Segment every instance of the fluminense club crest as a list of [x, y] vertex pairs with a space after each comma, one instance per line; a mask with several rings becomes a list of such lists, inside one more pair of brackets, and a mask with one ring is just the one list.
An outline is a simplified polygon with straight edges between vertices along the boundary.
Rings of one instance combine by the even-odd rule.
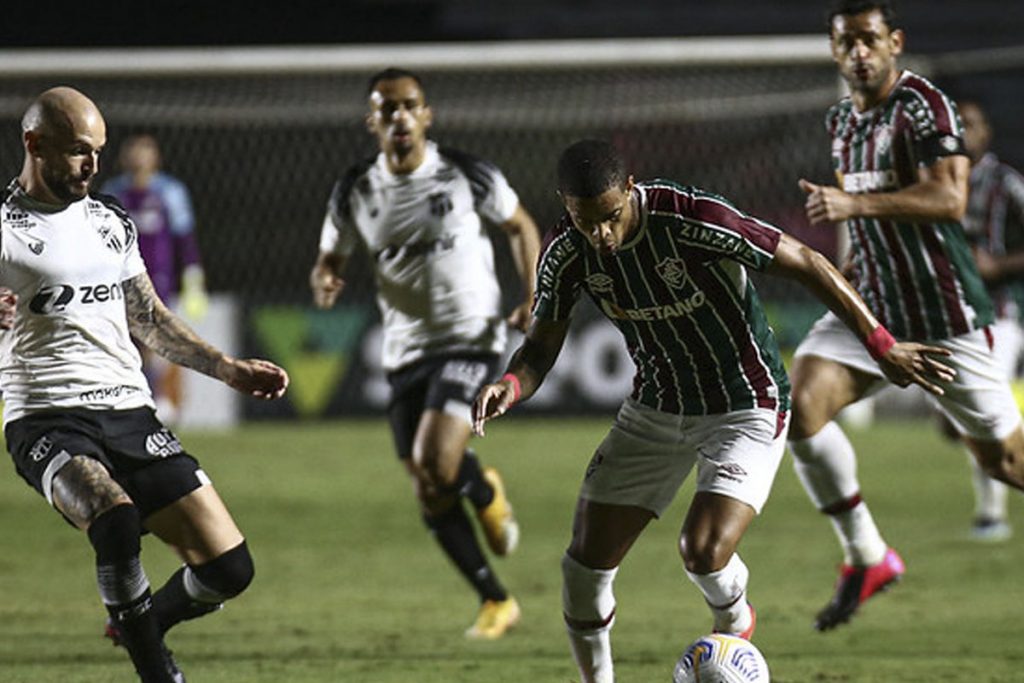
[[687, 279], [687, 271], [685, 263], [683, 259], [678, 257], [670, 257], [665, 259], [656, 266], [656, 272], [669, 286], [675, 289], [680, 289], [685, 286]]

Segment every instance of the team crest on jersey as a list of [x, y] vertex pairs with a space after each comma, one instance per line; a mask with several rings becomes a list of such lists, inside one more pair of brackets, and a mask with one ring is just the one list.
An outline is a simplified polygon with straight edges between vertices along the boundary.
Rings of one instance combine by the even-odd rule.
[[595, 273], [587, 276], [586, 281], [590, 289], [599, 293], [612, 293], [614, 281], [609, 275], [602, 273]]
[[670, 257], [665, 259], [656, 266], [656, 272], [668, 285], [674, 289], [680, 289], [684, 287], [688, 278], [686, 266], [684, 260], [678, 257]]
[[44, 251], [45, 245], [42, 241], [36, 241], [28, 244], [30, 251], [36, 255], [40, 255]]
[[959, 146], [957, 138], [950, 135], [948, 135], [941, 138], [940, 145], [947, 151], [951, 153], [957, 151]]
[[451, 198], [447, 192], [440, 192], [428, 196], [430, 212], [433, 216], [442, 217], [450, 213], [453, 208], [453, 203]]
[[104, 222], [95, 227], [106, 246], [117, 253], [123, 253], [125, 248], [124, 243], [118, 235], [116, 229], [117, 225], [112, 225], [106, 222]]

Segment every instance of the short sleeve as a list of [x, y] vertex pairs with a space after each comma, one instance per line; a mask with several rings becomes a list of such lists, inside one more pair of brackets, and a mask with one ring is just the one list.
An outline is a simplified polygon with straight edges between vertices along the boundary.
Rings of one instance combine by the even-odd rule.
[[463, 152], [449, 148], [440, 148], [440, 154], [455, 164], [468, 180], [472, 194], [475, 209], [484, 219], [499, 225], [509, 220], [513, 215], [519, 204], [519, 198], [509, 184], [501, 171], [493, 164]]
[[540, 320], [556, 321], [568, 319], [580, 295], [582, 283], [582, 264], [581, 255], [568, 230], [563, 222], [545, 237], [538, 263], [536, 290], [532, 314]]
[[137, 237], [138, 233], [133, 221], [125, 214], [119, 215], [125, 231], [125, 241], [124, 258], [120, 280], [123, 281], [133, 278], [147, 271], [146, 267], [141, 255]]
[[320, 243], [320, 252], [325, 253], [331, 253], [346, 256], [351, 255], [359, 242], [357, 230], [351, 217], [350, 195], [353, 190], [352, 184], [343, 179], [335, 184], [330, 197], [321, 230]]
[[909, 93], [905, 111], [910, 123], [911, 133], [919, 166], [930, 166], [943, 157], [966, 154], [962, 138], [963, 134], [959, 115], [954, 103], [942, 92], [922, 79], [916, 78], [908, 82], [907, 87]]
[[744, 213], [722, 198], [711, 194], [695, 195], [689, 208], [681, 212], [682, 223], [677, 239], [681, 242], [738, 262], [756, 270], [763, 270], [772, 262], [783, 232], [774, 225]]

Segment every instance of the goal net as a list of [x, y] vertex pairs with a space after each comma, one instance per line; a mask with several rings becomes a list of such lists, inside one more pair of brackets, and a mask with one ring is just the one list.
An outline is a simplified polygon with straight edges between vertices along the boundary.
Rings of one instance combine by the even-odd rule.
[[[197, 234], [210, 288], [236, 297], [244, 309], [243, 336], [249, 351], [286, 363], [295, 379], [291, 404], [249, 406], [251, 416], [283, 411], [312, 416], [379, 410], [386, 394], [373, 349], [377, 333], [372, 278], [365, 263], [355, 262], [348, 272], [349, 285], [337, 311], [329, 314], [311, 310], [307, 281], [330, 188], [347, 166], [377, 152], [364, 124], [367, 78], [382, 67], [401, 66], [421, 73], [435, 117], [430, 137], [496, 163], [544, 231], [557, 220], [561, 207], [554, 193], [554, 163], [561, 149], [583, 136], [610, 139], [623, 151], [637, 179], [665, 177], [721, 193], [743, 209], [775, 223], [828, 254], [835, 250], [834, 231], [806, 226], [798, 177], [827, 181], [831, 176], [823, 116], [841, 90], [824, 35], [737, 39], [641, 40], [399, 46], [95, 51], [7, 51], [0, 54], [0, 170], [10, 179], [21, 169], [20, 117], [31, 97], [56, 84], [73, 85], [95, 99], [107, 118], [109, 139], [99, 182], [116, 172], [116, 147], [129, 134], [148, 131], [161, 141], [165, 169], [189, 185], [197, 216]], [[614, 406], [628, 389], [629, 365], [607, 335], [608, 343], [567, 349], [573, 358], [591, 354], [577, 369], [568, 358], [535, 405], [574, 411]], [[761, 277], [758, 285], [785, 346], [798, 339], [818, 310], [799, 289]], [[520, 297], [516, 276], [507, 259], [500, 259], [508, 306]], [[597, 315], [583, 309], [577, 333], [584, 334]]]

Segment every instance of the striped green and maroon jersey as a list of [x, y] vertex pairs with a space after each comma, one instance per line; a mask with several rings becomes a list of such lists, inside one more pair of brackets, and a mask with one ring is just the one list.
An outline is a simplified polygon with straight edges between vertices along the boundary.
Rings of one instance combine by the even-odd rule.
[[[915, 222], [859, 217], [848, 219], [854, 284], [875, 315], [897, 338], [917, 340], [942, 339], [963, 334], [993, 322], [992, 306], [972, 257], [961, 225], [957, 222]], [[952, 102], [929, 81], [909, 71], [904, 71], [887, 99], [873, 109], [858, 113], [848, 96], [832, 107], [827, 115], [826, 126], [832, 138], [832, 160], [840, 188], [850, 193], [893, 192], [918, 182], [918, 168], [930, 166], [943, 156], [964, 155], [960, 120]]]
[[632, 397], [646, 406], [672, 414], [705, 415], [761, 407], [785, 411], [789, 405], [789, 384], [775, 339], [745, 267], [763, 269], [772, 261], [781, 233], [776, 227], [746, 215], [717, 195], [660, 180], [637, 184], [640, 226], [614, 255], [600, 254], [565, 216], [546, 237], [539, 262], [534, 315], [543, 320], [566, 320], [584, 290], [623, 335], [636, 368]]
[[[974, 246], [998, 257], [1024, 250], [1024, 175], [999, 160], [994, 153], [988, 152], [971, 168], [969, 180], [969, 196], [967, 209], [963, 222], [968, 241]], [[1007, 281], [987, 286], [997, 317], [1024, 320], [1024, 278], [1017, 277]]]

